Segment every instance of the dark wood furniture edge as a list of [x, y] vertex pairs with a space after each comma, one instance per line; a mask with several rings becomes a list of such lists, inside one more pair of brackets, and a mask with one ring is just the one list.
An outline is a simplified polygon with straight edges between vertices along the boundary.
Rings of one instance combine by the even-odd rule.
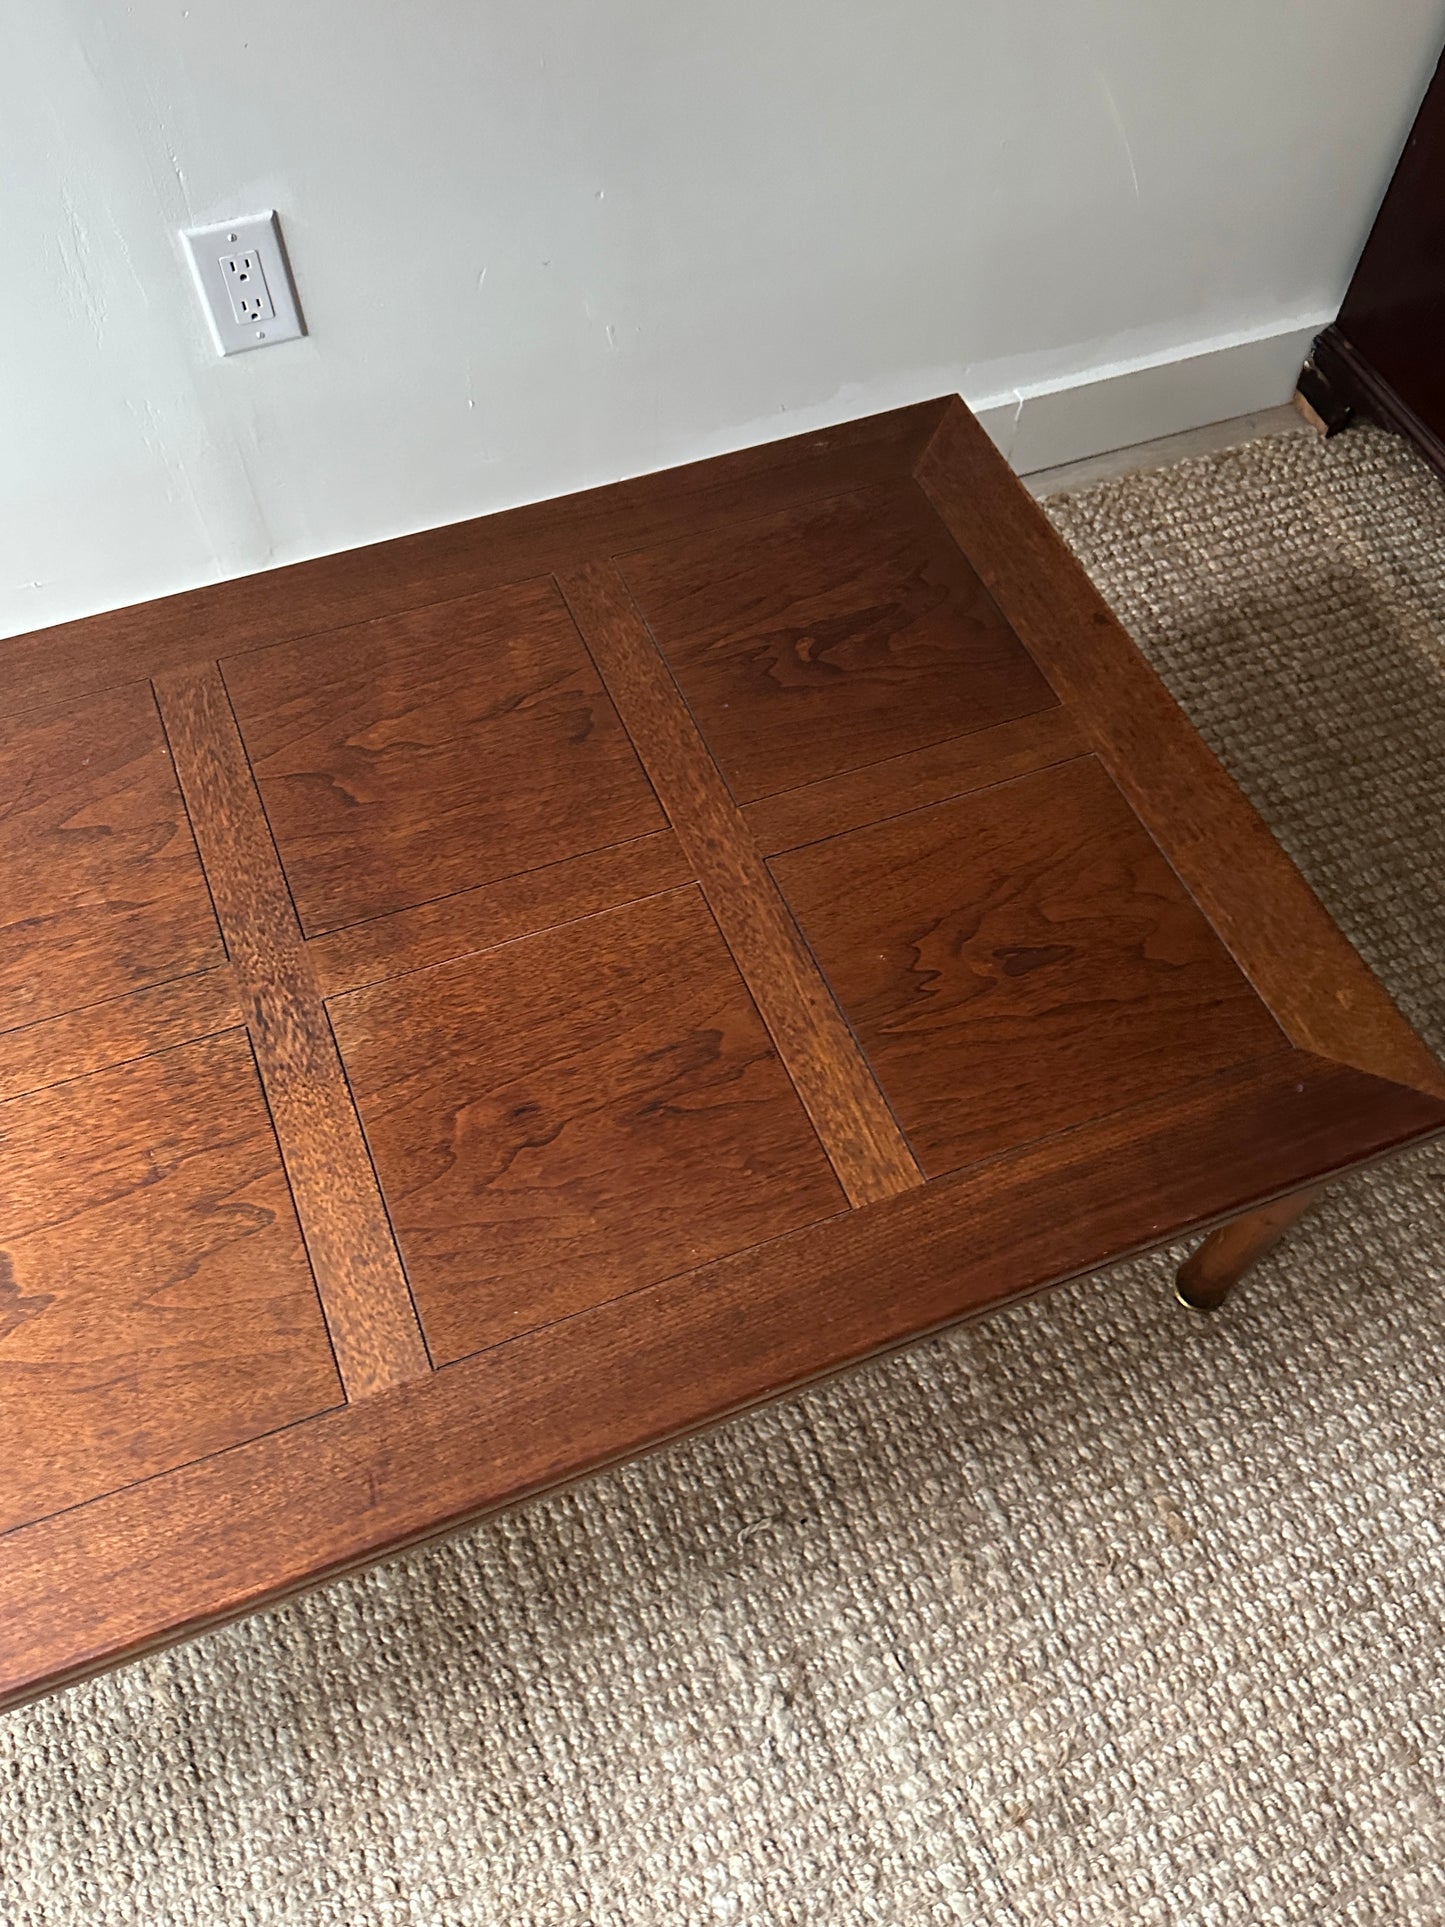
[[166, 1474], [163, 1505], [148, 1482], [0, 1537], [0, 1707], [27, 1699], [473, 1521], [1016, 1299], [1289, 1193], [1445, 1127], [1445, 1104], [1346, 1067], [1288, 1050], [1147, 1105], [1080, 1127], [897, 1197], [545, 1326], [414, 1383]]
[[[1300, 384], [1313, 409], [1330, 425], [1346, 426], [1352, 417], [1367, 419], [1410, 440], [1437, 471], [1445, 475], [1445, 442], [1412, 408], [1354, 344], [1337, 321], [1329, 326], [1316, 338]], [[1311, 368], [1324, 388], [1321, 395], [1308, 381]]]
[[843, 1013], [836, 1002], [691, 716], [669, 668], [616, 567], [597, 561], [558, 577], [563, 595], [694, 871], [717, 923], [850, 1203], [867, 1204], [923, 1183], [923, 1173]]
[[1331, 433], [1357, 419], [1371, 420], [1410, 439], [1437, 471], [1445, 470], [1445, 369], [1439, 353], [1440, 328], [1445, 316], [1445, 286], [1439, 270], [1445, 236], [1445, 62], [1443, 57], [1435, 66], [1361, 250], [1336, 317], [1317, 339], [1298, 380], [1298, 392]]
[[271, 835], [219, 670], [212, 664], [157, 677], [155, 687], [171, 752], [227, 948], [281, 1155], [348, 1399], [363, 1398], [430, 1373], [430, 1360], [371, 1160]]
[[284, 639], [294, 640], [527, 579], [677, 533], [703, 508], [710, 516], [735, 512], [744, 519], [799, 501], [849, 491], [880, 479], [907, 476], [942, 415], [944, 400], [930, 400], [855, 421], [577, 492], [98, 614], [0, 641], [0, 705], [44, 705]]
[[920, 460], [916, 478], [1018, 635], [1093, 738], [1097, 753], [1282, 1028], [1298, 1047], [1376, 1076], [1445, 1098], [1445, 1068], [1435, 1059], [1336, 925], [1254, 808], [1195, 730], [1067, 546], [967, 409], [954, 401]]

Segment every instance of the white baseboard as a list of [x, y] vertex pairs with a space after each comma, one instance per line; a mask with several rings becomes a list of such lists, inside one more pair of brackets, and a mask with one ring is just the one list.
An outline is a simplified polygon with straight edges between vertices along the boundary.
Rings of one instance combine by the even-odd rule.
[[1126, 364], [1115, 363], [1067, 380], [1020, 389], [1010, 396], [993, 396], [975, 405], [975, 411], [1017, 473], [1026, 474], [1230, 418], [1258, 412], [1289, 401], [1300, 368], [1314, 338], [1331, 317], [1319, 317], [1271, 333], [1187, 347], [1174, 354]]

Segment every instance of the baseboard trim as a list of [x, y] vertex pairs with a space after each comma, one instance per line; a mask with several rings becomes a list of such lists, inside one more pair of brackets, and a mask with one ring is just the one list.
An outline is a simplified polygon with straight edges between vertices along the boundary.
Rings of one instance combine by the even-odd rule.
[[1314, 427], [1295, 402], [1179, 432], [1158, 439], [1023, 475], [1020, 479], [1039, 500], [1085, 488], [1099, 482], [1154, 469], [1168, 467], [1185, 460], [1229, 450], [1262, 437], [1310, 433]]
[[974, 403], [976, 413], [1018, 474], [1027, 474], [1173, 435], [1204, 425], [1264, 411], [1290, 401], [1300, 369], [1326, 317], [1318, 317], [1264, 334], [1185, 346], [1173, 354], [1125, 365], [1116, 363], [1063, 382], [1044, 384]]

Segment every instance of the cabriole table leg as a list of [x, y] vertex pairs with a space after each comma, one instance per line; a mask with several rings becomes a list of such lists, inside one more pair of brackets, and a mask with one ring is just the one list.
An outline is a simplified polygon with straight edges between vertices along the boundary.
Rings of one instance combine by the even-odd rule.
[[1259, 1260], [1266, 1255], [1320, 1194], [1319, 1190], [1303, 1190], [1224, 1224], [1210, 1234], [1179, 1270], [1176, 1281], [1177, 1295], [1186, 1306], [1199, 1311], [1213, 1311], [1222, 1305], [1235, 1284]]

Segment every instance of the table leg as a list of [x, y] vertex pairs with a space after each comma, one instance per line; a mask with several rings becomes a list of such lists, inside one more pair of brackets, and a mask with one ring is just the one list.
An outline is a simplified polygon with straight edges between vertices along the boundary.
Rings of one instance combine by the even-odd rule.
[[1176, 1280], [1177, 1295], [1184, 1304], [1199, 1311], [1211, 1311], [1222, 1305], [1235, 1283], [1260, 1259], [1265, 1256], [1321, 1193], [1317, 1190], [1305, 1190], [1285, 1197], [1216, 1228], [1182, 1266]]

